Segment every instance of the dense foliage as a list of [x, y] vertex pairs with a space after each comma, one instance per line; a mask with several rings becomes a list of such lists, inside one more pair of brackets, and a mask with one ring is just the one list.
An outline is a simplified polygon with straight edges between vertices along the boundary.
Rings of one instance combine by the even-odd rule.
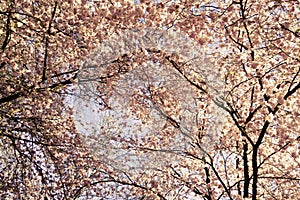
[[[118, 1], [57, 1], [53, 0], [35, 1], [5, 1], [0, 3], [0, 82], [0, 199], [244, 199], [297, 199], [300, 195], [299, 125], [300, 51], [299, 1], [244, 0], [234, 1]], [[93, 102], [93, 114], [85, 107], [72, 106], [69, 102], [75, 99], [84, 99], [79, 103]], [[84, 129], [89, 117], [85, 115], [78, 122], [79, 114], [92, 114], [97, 125]]]

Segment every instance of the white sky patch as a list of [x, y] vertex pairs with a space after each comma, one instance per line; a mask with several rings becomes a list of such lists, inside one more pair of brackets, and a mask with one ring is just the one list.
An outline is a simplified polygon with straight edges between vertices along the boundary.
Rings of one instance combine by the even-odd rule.
[[[161, 162], [159, 156], [166, 157], [167, 153], [170, 157], [168, 163], [177, 157], [173, 155], [178, 150], [182, 149], [191, 140], [198, 130], [197, 117], [200, 113], [195, 103], [195, 97], [191, 90], [189, 90], [188, 82], [178, 73], [173, 72], [168, 68], [160, 63], [149, 62], [142, 66], [137, 67], [129, 72], [121, 76], [118, 85], [118, 89], [112, 99], [111, 110], [101, 111], [101, 102], [97, 101], [97, 95], [102, 95], [97, 92], [97, 77], [104, 76], [107, 72], [106, 66], [113, 61], [125, 54], [130, 55], [135, 49], [142, 49], [147, 52], [150, 49], [162, 50], [168, 54], [176, 53], [184, 60], [189, 62], [189, 68], [204, 78], [209, 89], [210, 94], [215, 98], [223, 94], [223, 83], [219, 78], [217, 71], [197, 43], [182, 34], [172, 31], [156, 29], [146, 29], [142, 30], [131, 30], [126, 31], [122, 34], [114, 35], [108, 40], [102, 43], [100, 47], [87, 59], [79, 76], [79, 89], [74, 102], [74, 117], [76, 121], [76, 127], [92, 150], [99, 156], [100, 156], [116, 163], [126, 163], [127, 166], [118, 166], [127, 168], [149, 166], [149, 164], [157, 165], [166, 164]], [[185, 108], [186, 113], [179, 123], [181, 124], [180, 133], [173, 140], [174, 144], [167, 147], [158, 153], [150, 154], [137, 155], [132, 151], [123, 148], [124, 141], [119, 141], [115, 138], [135, 139], [138, 142], [159, 130], [161, 130], [166, 122], [166, 118], [159, 108], [149, 104], [150, 114], [150, 119], [148, 124], [143, 124], [142, 120], [135, 116], [128, 114], [128, 103], [132, 89], [139, 89], [151, 85], [161, 85], [171, 90], [178, 90], [178, 94], [187, 94], [184, 96], [176, 96], [181, 107]], [[211, 117], [210, 137], [207, 141], [211, 142], [215, 135], [219, 133], [222, 125], [222, 121], [224, 114], [221, 109], [214, 105], [212, 109], [215, 115]], [[173, 81], [180, 82], [181, 87], [175, 89], [172, 83]], [[126, 160], [130, 162], [124, 162]]]

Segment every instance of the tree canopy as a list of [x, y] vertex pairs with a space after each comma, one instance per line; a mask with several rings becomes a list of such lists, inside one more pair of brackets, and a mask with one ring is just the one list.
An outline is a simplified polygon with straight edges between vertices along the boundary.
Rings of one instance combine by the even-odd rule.
[[0, 195], [1, 199], [211, 199], [297, 199], [300, 194], [299, 125], [300, 51], [299, 0], [261, 1], [253, 0], [225, 1], [93, 1], [78, 0], [60, 1], [51, 0], [39, 1], [6, 1], [0, 3], [0, 45], [1, 49], [0, 72]]

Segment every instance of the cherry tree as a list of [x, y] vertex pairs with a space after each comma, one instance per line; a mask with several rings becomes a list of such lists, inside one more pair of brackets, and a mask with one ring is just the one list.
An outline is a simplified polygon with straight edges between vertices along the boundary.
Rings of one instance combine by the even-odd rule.
[[[192, 56], [188, 61], [179, 49], [191, 50], [180, 46], [180, 40], [174, 40], [173, 53], [154, 44], [151, 48], [144, 44], [144, 50], [132, 49], [125, 45], [123, 54], [115, 53], [115, 60], [105, 64], [101, 64], [104, 58], [112, 58], [103, 53], [102, 45], [91, 57], [83, 67], [83, 81], [88, 81], [90, 77], [96, 78], [97, 82], [93, 87], [102, 109], [110, 109], [109, 117], [99, 114], [102, 119], [114, 119], [105, 125], [115, 127], [103, 135], [112, 148], [117, 143], [118, 148], [113, 150], [113, 155], [122, 154], [121, 159], [114, 157], [115, 165], [121, 166], [120, 162], [131, 163], [129, 155], [140, 156], [139, 164], [144, 162], [142, 155], [146, 155], [149, 162], [142, 169], [142, 173], [146, 173], [147, 168], [152, 176], [143, 176], [130, 168], [135, 173], [126, 172], [130, 182], [159, 192], [159, 198], [192, 198], [201, 197], [205, 199], [276, 198], [297, 198], [299, 188], [299, 161], [297, 157], [299, 145], [297, 113], [299, 81], [298, 26], [299, 20], [296, 13], [299, 13], [298, 2], [264, 2], [267, 7], [256, 1], [194, 2], [182, 2], [154, 3], [141, 2], [136, 8], [145, 9], [142, 24], [149, 25], [148, 17], [154, 22], [152, 13], [160, 13], [156, 18], [161, 17], [159, 26], [170, 32], [176, 31], [187, 35], [201, 47], [210, 59], [206, 61], [198, 60], [198, 64], [204, 66], [210, 61], [215, 74], [219, 75], [224, 83], [224, 95], [220, 95], [216, 98], [211, 94], [209, 81], [204, 78], [206, 74], [201, 71], [201, 67], [191, 64]], [[203, 140], [211, 135], [207, 127], [210, 118], [203, 114], [198, 118], [197, 112], [205, 111], [212, 114], [210, 104], [215, 104], [225, 112], [221, 114], [225, 122], [221, 131], [215, 129], [213, 141]], [[192, 110], [196, 112], [187, 118], [190, 124], [194, 122], [197, 132], [186, 128], [186, 114]], [[129, 115], [138, 118], [140, 124], [125, 122]], [[100, 155], [108, 154], [94, 142], [96, 151], [100, 149]], [[181, 96], [190, 107], [182, 106]], [[196, 106], [192, 105], [188, 98], [196, 100]], [[112, 45], [112, 49], [119, 49], [118, 45]], [[135, 131], [131, 134], [125, 127]], [[110, 114], [116, 110], [118, 114]], [[149, 34], [144, 36], [149, 40]], [[167, 40], [161, 35], [162, 40]]]
[[0, 179], [1, 199], [41, 198], [48, 199], [281, 199], [296, 199], [299, 195], [299, 86], [299, 1], [258, 1], [254, 0], [224, 1], [84, 1], [70, 1], [62, 2], [49, 0], [45, 1], [6, 1], [0, 5], [1, 84]]
[[[51, 1], [3, 1], [0, 6], [0, 32], [1, 56], [0, 67], [1, 73], [0, 77], [1, 81], [0, 104], [1, 109], [0, 142], [1, 153], [0, 178], [0, 199], [64, 199], [74, 196], [80, 186], [85, 184], [87, 176], [87, 166], [93, 167], [89, 164], [93, 158], [87, 154], [85, 148], [81, 144], [77, 135], [71, 115], [71, 110], [65, 106], [64, 101], [69, 85], [73, 85], [82, 59], [95, 44], [89, 43], [94, 32], [86, 31], [86, 23], [90, 22], [92, 14], [89, 7], [79, 3]], [[97, 164], [98, 168], [102, 165]]]

